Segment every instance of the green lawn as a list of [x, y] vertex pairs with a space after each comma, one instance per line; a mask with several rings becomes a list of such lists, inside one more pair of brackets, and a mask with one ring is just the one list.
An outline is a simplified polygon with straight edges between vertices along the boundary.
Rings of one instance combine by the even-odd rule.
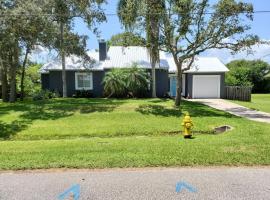
[[253, 94], [252, 97], [252, 102], [246, 102], [236, 101], [232, 101], [238, 104], [252, 109], [266, 112], [270, 113], [270, 94]]
[[[222, 165], [270, 165], [270, 139], [269, 124], [250, 121], [219, 111], [197, 103], [183, 102], [182, 111], [174, 108], [172, 100], [149, 99], [139, 100], [78, 99], [56, 99], [51, 101], [41, 102], [27, 102], [12, 104], [0, 103], [0, 161], [0, 169], [25, 169], [48, 168], [92, 168], [125, 167], [166, 166]], [[181, 130], [182, 112], [189, 111], [195, 125], [194, 130], [203, 132], [205, 134], [196, 134], [193, 140], [185, 140], [177, 133]], [[211, 134], [213, 128], [222, 125], [231, 125], [235, 129], [225, 134], [217, 135]]]

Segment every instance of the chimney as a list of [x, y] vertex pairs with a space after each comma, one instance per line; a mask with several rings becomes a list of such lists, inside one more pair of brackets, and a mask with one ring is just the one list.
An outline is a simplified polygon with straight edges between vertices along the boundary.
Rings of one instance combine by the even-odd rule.
[[100, 39], [99, 42], [99, 61], [105, 61], [107, 57], [107, 44], [105, 40], [104, 39]]

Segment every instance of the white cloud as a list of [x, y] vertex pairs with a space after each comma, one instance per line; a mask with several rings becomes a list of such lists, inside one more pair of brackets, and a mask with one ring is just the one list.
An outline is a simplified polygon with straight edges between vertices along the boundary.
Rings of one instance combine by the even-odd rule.
[[262, 44], [258, 45], [254, 45], [252, 48], [253, 53], [249, 55], [247, 51], [240, 52], [235, 55], [232, 55], [230, 51], [225, 49], [221, 50], [213, 49], [209, 50], [202, 54], [204, 56], [214, 57], [218, 57], [223, 63], [227, 63], [233, 60], [240, 59], [254, 60], [255, 59], [261, 59], [265, 61], [270, 63], [270, 45], [266, 44]]

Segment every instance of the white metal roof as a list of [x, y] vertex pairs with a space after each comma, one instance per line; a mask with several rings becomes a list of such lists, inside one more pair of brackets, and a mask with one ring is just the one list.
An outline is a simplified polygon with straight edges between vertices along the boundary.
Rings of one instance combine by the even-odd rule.
[[[133, 46], [131, 47], [111, 46], [107, 54], [107, 60], [99, 62], [99, 52], [95, 51], [89, 51], [88, 54], [95, 62], [93, 65], [87, 67], [83, 66], [83, 61], [78, 57], [73, 55], [66, 58], [66, 70], [83, 70], [87, 69], [96, 70], [102, 70], [112, 68], [123, 68], [133, 66], [131, 65], [136, 64], [140, 67], [145, 68], [151, 68], [150, 57], [147, 48], [143, 47], [137, 47]], [[225, 72], [229, 71], [227, 67], [217, 58], [213, 57], [197, 57], [195, 60], [193, 65], [190, 70], [185, 73], [201, 73]], [[160, 54], [160, 64], [156, 68], [162, 68], [169, 69], [169, 72], [173, 73], [176, 72], [176, 66], [173, 59], [171, 55], [161, 51]], [[59, 57], [51, 62], [44, 65], [41, 69], [41, 73], [45, 73], [51, 70], [62, 70], [61, 62]]]
[[[108, 52], [107, 59], [104, 64], [104, 68], [124, 68], [132, 66], [133, 64], [137, 64], [139, 67], [146, 68], [151, 68], [151, 65], [150, 56], [146, 47], [139, 47], [133, 46], [129, 47], [113, 46], [111, 46]], [[167, 60], [166, 60], [162, 58], [160, 60], [160, 65], [156, 67], [159, 68], [164, 68], [168, 69], [169, 67]]]
[[[88, 69], [95, 70], [103, 70], [103, 63], [99, 62], [98, 63], [99, 56], [99, 52], [93, 51], [89, 51], [88, 54], [93, 60], [94, 61], [92, 65], [88, 66], [84, 66], [83, 60], [77, 56], [73, 55], [66, 57], [66, 70], [84, 70]], [[51, 70], [62, 70], [62, 68], [61, 59], [58, 57], [56, 58], [50, 62], [43, 65], [40, 71], [42, 73], [46, 73], [50, 71]]]
[[[229, 70], [218, 58], [214, 57], [196, 57], [193, 64], [190, 69], [191, 70], [186, 71], [186, 73], [207, 73], [224, 72], [228, 72]], [[167, 60], [169, 64], [169, 72], [174, 73], [172, 72], [176, 72], [176, 66], [173, 58], [171, 55], [167, 55]], [[183, 66], [183, 68], [186, 68], [188, 66]]]

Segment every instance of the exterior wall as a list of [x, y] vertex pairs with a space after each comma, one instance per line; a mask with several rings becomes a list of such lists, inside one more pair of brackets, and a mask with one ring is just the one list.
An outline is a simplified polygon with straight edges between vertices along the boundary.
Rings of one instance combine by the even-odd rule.
[[156, 69], [156, 83], [157, 97], [162, 97], [160, 98], [167, 96], [168, 90], [169, 92], [169, 87], [168, 83], [169, 79], [168, 75], [168, 71], [163, 69]]
[[41, 83], [42, 85], [41, 86], [43, 90], [44, 90], [48, 89], [49, 91], [49, 76], [50, 78], [49, 74], [41, 74]]
[[220, 82], [221, 80], [220, 87], [220, 94], [221, 98], [224, 98], [225, 96], [225, 73], [198, 73], [200, 74], [192, 73], [187, 73], [186, 76], [187, 74], [186, 85], [186, 97], [190, 98], [194, 98], [192, 96], [193, 90], [192, 92], [193, 88], [193, 75], [220, 75], [221, 77]]
[[[58, 92], [62, 95], [62, 72], [60, 71], [50, 71], [50, 73], [48, 74], [43, 74], [41, 75], [42, 83], [42, 89], [47, 89], [51, 91]], [[102, 71], [93, 71], [93, 90], [89, 92], [91, 92], [94, 98], [95, 97], [102, 97], [103, 93], [103, 88], [102, 81], [104, 76], [104, 72]], [[75, 83], [75, 73], [78, 71], [68, 71], [66, 72], [67, 84], [67, 94], [70, 98], [71, 97], [75, 94], [76, 94]]]
[[[47, 89], [51, 91], [57, 92], [62, 95], [62, 72], [60, 71], [50, 71], [50, 73], [48, 74], [43, 74], [41, 75], [42, 85], [42, 89]], [[166, 70], [160, 69], [156, 69], [156, 78], [157, 96], [159, 97], [165, 97], [168, 91], [168, 71]], [[102, 97], [104, 88], [102, 82], [106, 72], [110, 71], [108, 70], [104, 71], [92, 71], [93, 75], [93, 90], [91, 91], [93, 95], [93, 97]], [[71, 97], [75, 94], [76, 94], [75, 83], [75, 73], [78, 71], [68, 71], [66, 72], [67, 84], [67, 94], [70, 98]], [[151, 97], [151, 91], [149, 91], [148, 97]], [[151, 70], [149, 72], [151, 75]]]

